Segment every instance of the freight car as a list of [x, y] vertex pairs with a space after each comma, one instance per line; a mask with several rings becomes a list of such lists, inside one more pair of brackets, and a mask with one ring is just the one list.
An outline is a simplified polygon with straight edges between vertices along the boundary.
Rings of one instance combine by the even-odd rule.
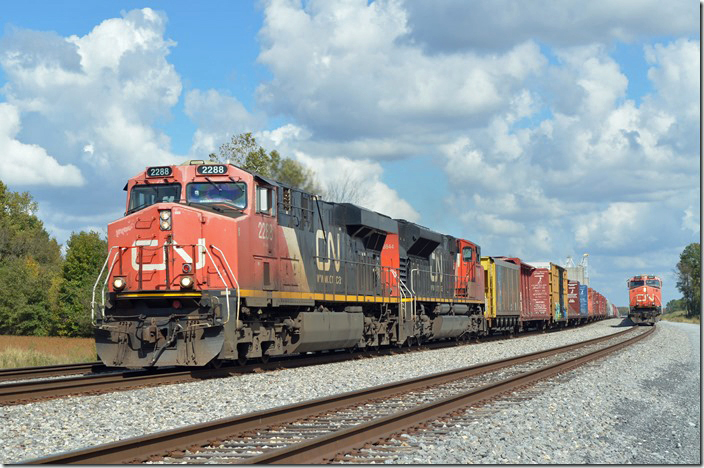
[[659, 277], [652, 275], [642, 275], [633, 277], [628, 280], [627, 285], [629, 292], [629, 317], [634, 323], [654, 325], [661, 318], [662, 310], [662, 301], [661, 294], [662, 282]]
[[329, 203], [314, 195], [231, 165], [191, 161], [181, 165], [149, 167], [126, 183], [126, 215], [108, 225], [108, 254], [93, 290], [92, 313], [98, 357], [108, 366], [133, 367], [172, 366], [218, 366], [227, 361], [267, 360], [275, 356], [345, 349], [373, 349], [383, 346], [408, 346], [435, 340], [462, 340], [498, 332], [511, 333], [524, 329], [567, 325], [567, 279], [564, 268], [551, 264], [541, 269], [516, 259], [482, 257], [480, 246], [468, 240], [449, 236], [405, 220], [396, 219], [347, 203]]

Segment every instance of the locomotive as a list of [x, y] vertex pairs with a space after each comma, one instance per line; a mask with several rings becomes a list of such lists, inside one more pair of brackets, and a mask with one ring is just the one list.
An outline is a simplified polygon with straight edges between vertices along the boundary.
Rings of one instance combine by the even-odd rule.
[[[105, 365], [127, 367], [219, 365], [222, 361], [266, 360], [272, 356], [337, 349], [372, 348], [388, 345], [402, 346], [440, 338], [456, 339], [486, 334], [490, 324], [484, 317], [484, 279], [479, 246], [465, 239], [444, 235], [410, 222], [389, 217], [348, 203], [328, 203], [313, 195], [231, 165], [193, 161], [177, 166], [150, 167], [127, 182], [126, 216], [108, 225], [109, 252], [102, 269], [107, 273], [104, 283], [95, 282], [92, 313], [98, 354]], [[99, 305], [95, 295], [103, 295]]]
[[[94, 287], [91, 312], [98, 355], [106, 366], [134, 368], [160, 366], [218, 366], [225, 362], [267, 361], [269, 357], [344, 349], [375, 349], [382, 346], [409, 346], [436, 340], [462, 340], [498, 332], [512, 333], [528, 328], [566, 326], [567, 279], [563, 268], [549, 263], [534, 267], [515, 258], [482, 257], [480, 246], [468, 240], [446, 235], [402, 219], [397, 219], [350, 204], [324, 201], [317, 196], [232, 165], [197, 160], [171, 166], [149, 167], [126, 183], [126, 215], [108, 225], [108, 254]], [[605, 318], [591, 303], [583, 322]]]
[[661, 296], [662, 282], [659, 277], [652, 275], [641, 275], [630, 278], [627, 283], [629, 291], [629, 317], [634, 323], [654, 325], [661, 318], [662, 310], [662, 300]]

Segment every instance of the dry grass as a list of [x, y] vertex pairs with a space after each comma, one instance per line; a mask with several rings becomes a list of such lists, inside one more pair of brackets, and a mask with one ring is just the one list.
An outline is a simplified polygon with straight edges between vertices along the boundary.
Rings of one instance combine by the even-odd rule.
[[675, 311], [671, 313], [665, 314], [662, 316], [662, 320], [694, 324], [700, 325], [700, 317], [695, 316], [693, 317], [686, 317], [686, 311], [682, 310], [683, 311]]
[[0, 368], [10, 368], [51, 365], [84, 362], [91, 362], [96, 360], [96, 353], [94, 340], [90, 338], [38, 337], [34, 336], [16, 336], [0, 335]]

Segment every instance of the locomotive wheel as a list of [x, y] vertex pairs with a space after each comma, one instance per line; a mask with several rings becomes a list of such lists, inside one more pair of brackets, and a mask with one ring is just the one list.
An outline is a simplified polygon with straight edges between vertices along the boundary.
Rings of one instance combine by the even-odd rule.
[[261, 362], [265, 364], [269, 362], [270, 358], [270, 355], [266, 354], [262, 354], [261, 358]]
[[248, 360], [246, 356], [247, 355], [238, 355], [237, 361], [238, 365], [243, 366], [245, 366], [246, 365]]

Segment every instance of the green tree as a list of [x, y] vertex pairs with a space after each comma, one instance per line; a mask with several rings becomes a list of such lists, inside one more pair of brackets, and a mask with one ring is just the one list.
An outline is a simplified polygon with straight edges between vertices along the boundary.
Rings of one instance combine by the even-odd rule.
[[685, 302], [683, 298], [679, 298], [681, 299], [673, 299], [667, 302], [666, 307], [666, 312], [669, 313], [673, 313], [673, 312], [686, 310], [686, 306]]
[[49, 236], [42, 223], [36, 216], [37, 204], [28, 193], [11, 192], [4, 183], [0, 182], [0, 333], [11, 334], [32, 334], [45, 335], [51, 332], [51, 305], [49, 291], [59, 274], [62, 261], [59, 244]]
[[58, 290], [59, 307], [55, 333], [62, 336], [92, 336], [91, 315], [91, 309], [92, 289], [107, 254], [107, 241], [101, 237], [99, 233], [92, 231], [86, 232], [72, 233], [67, 245], [67, 251], [61, 274], [61, 280]]
[[682, 292], [684, 301], [688, 316], [700, 316], [701, 312], [701, 247], [699, 243], [690, 243], [683, 251], [680, 256], [680, 260], [677, 264], [676, 268], [677, 278], [677, 288]]
[[229, 163], [234, 164], [246, 170], [257, 173], [265, 177], [269, 177], [290, 186], [314, 193], [319, 191], [313, 172], [291, 158], [284, 158], [275, 150], [268, 152], [257, 143], [254, 136], [249, 132], [233, 136], [230, 142], [224, 143], [220, 148], [218, 154], [211, 153], [209, 157], [212, 162]]

